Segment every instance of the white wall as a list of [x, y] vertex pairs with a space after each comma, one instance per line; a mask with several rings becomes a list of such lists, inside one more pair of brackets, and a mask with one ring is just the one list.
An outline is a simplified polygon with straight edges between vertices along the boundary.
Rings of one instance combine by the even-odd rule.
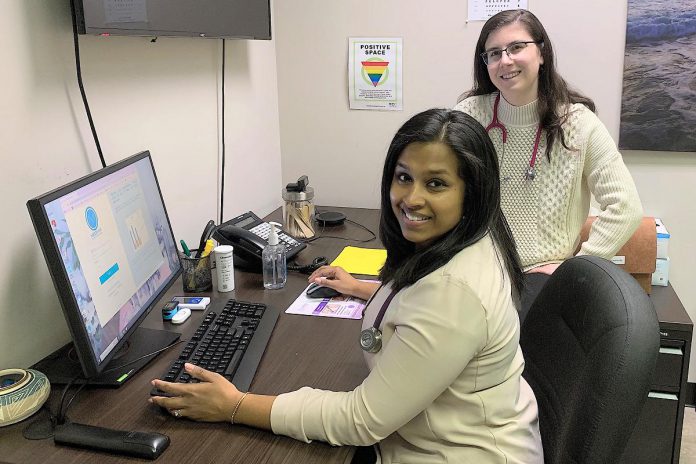
[[[317, 204], [365, 207], [378, 207], [381, 166], [389, 143], [394, 132], [407, 118], [420, 110], [435, 106], [451, 106], [465, 87], [463, 81], [469, 79], [468, 63], [470, 54], [462, 51], [463, 44], [478, 35], [465, 28], [462, 11], [466, 11], [466, 3], [452, 0], [439, 0], [435, 9], [421, 1], [386, 0], [381, 2], [299, 0], [291, 2], [275, 2], [275, 17], [284, 183], [295, 180], [302, 174], [307, 174], [315, 190]], [[349, 37], [403, 37], [404, 55], [403, 60], [404, 112], [352, 111], [348, 109], [347, 90], [347, 54]]]
[[[466, 23], [467, 2], [448, 0], [426, 3], [416, 0], [384, 0], [380, 2], [297, 0], [291, 2], [275, 2], [275, 12], [283, 176], [284, 183], [306, 173], [316, 190], [318, 204], [378, 207], [381, 168], [387, 145], [397, 127], [411, 115], [427, 108], [452, 106], [460, 94], [471, 86], [473, 51], [482, 22]], [[599, 116], [618, 140], [627, 3], [592, 0], [571, 6], [567, 3], [550, 0], [529, 1], [530, 8], [546, 26], [555, 47], [560, 71], [572, 84], [595, 100]], [[642, 152], [624, 152], [624, 159], [636, 182], [646, 214], [661, 217], [672, 233], [670, 252], [672, 260], [670, 279], [692, 319], [696, 319], [696, 287], [691, 282], [694, 271], [696, 220], [691, 203], [696, 195], [696, 154]], [[400, 112], [352, 111], [347, 108], [347, 42], [349, 37], [403, 37], [404, 110]], [[692, 356], [690, 380], [696, 379], [696, 356]]]
[[[250, 209], [265, 215], [280, 204], [280, 187], [306, 173], [317, 192], [317, 203], [377, 208], [381, 163], [393, 131], [409, 116], [428, 107], [453, 105], [458, 95], [471, 85], [471, 54], [482, 23], [465, 24], [467, 3], [447, 0], [427, 4], [414, 0], [385, 0], [379, 2], [298, 0], [274, 3], [274, 40], [270, 42], [227, 41], [227, 139], [225, 218]], [[3, 177], [3, 226], [0, 230], [0, 290], [5, 299], [0, 307], [0, 368], [30, 365], [70, 339], [26, 210], [26, 200], [85, 174], [100, 166], [75, 82], [71, 27], [67, 0], [1, 0], [3, 14], [0, 18], [0, 121], [0, 155]], [[205, 221], [217, 217], [220, 40], [161, 38], [154, 44], [143, 38], [81, 36], [84, 82], [108, 163], [143, 149], [151, 150], [176, 236], [195, 242]], [[626, 4], [593, 0], [571, 8], [562, 2], [536, 0], [529, 5], [545, 24], [553, 40], [561, 72], [572, 83], [596, 100], [600, 116], [614, 136], [618, 135]], [[628, 152], [623, 156], [636, 181], [647, 214], [663, 217], [671, 232], [672, 282], [692, 318], [696, 318], [696, 287], [690, 284], [693, 267], [696, 220], [689, 207], [695, 193], [696, 163], [695, 154]], [[347, 39], [352, 36], [391, 36], [404, 38], [404, 112], [349, 111], [347, 100]], [[696, 379], [693, 363], [690, 378]]]
[[[3, 71], [0, 75], [0, 156], [3, 174], [2, 199], [3, 223], [0, 236], [4, 249], [0, 257], [0, 290], [4, 298], [0, 310], [0, 368], [29, 366], [69, 340], [69, 334], [26, 209], [25, 201], [101, 167], [77, 86], [68, 0], [0, 0], [0, 61]], [[218, 217], [219, 137], [219, 94], [221, 71], [221, 40], [187, 38], [160, 38], [153, 44], [149, 38], [80, 36], [83, 79], [107, 164], [142, 150], [150, 149], [175, 235], [196, 244], [204, 223]], [[226, 68], [227, 141], [225, 219], [250, 209], [264, 215], [280, 205], [281, 172], [274, 41], [227, 41]]]

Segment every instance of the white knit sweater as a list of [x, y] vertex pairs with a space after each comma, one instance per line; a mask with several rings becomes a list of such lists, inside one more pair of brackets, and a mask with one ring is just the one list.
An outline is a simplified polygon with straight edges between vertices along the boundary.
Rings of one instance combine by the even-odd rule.
[[[632, 235], [639, 223], [643, 213], [636, 187], [611, 136], [596, 115], [583, 105], [575, 104], [571, 106], [570, 115], [563, 128], [568, 150], [557, 139], [552, 149], [550, 163], [546, 155], [546, 133], [542, 134], [535, 167], [536, 173], [534, 180], [526, 180], [524, 174], [529, 166], [539, 119], [536, 101], [521, 107], [512, 106], [501, 96], [498, 111], [499, 121], [507, 127], [507, 142], [503, 145], [501, 129], [491, 129], [489, 133], [498, 154], [501, 173], [501, 198], [502, 208], [512, 230], [525, 271], [543, 264], [560, 262], [572, 256], [579, 241], [579, 234], [588, 214], [591, 193], [600, 205], [601, 212], [591, 228], [588, 241], [583, 244], [578, 254], [588, 254], [610, 259]], [[494, 103], [497, 93], [466, 98], [453, 108], [469, 114], [486, 127], [492, 122]]]

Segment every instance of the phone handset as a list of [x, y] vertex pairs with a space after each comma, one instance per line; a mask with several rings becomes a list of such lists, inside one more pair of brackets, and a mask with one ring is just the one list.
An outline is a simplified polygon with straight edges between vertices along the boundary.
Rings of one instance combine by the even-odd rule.
[[[261, 260], [262, 252], [267, 244], [268, 235], [270, 231], [270, 224], [264, 221], [252, 212], [248, 211], [216, 227], [207, 227], [203, 234], [211, 233], [213, 238], [219, 243], [233, 246], [235, 259], [234, 265], [243, 269], [255, 272], [261, 272]], [[279, 240], [285, 245], [287, 252], [287, 259], [290, 260], [308, 245], [296, 240], [281, 229], [277, 229]]]
[[263, 249], [267, 244], [266, 240], [254, 233], [246, 229], [231, 225], [224, 225], [218, 228], [217, 228], [213, 236], [220, 244], [228, 244], [234, 246], [239, 246], [252, 252], [256, 255], [260, 256]]

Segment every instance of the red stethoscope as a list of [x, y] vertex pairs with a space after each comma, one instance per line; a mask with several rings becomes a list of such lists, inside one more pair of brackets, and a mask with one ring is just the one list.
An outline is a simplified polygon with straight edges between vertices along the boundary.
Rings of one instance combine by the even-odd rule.
[[[525, 180], [533, 181], [537, 172], [535, 168], [541, 133], [541, 124], [539, 124], [537, 128], [532, 154], [529, 164], [524, 176]], [[490, 124], [486, 128], [487, 133], [492, 129], [497, 128], [501, 130], [503, 147], [507, 139], [507, 131], [505, 126], [498, 120], [498, 108], [500, 100], [500, 93], [498, 93], [495, 100], [493, 110], [493, 118]]]

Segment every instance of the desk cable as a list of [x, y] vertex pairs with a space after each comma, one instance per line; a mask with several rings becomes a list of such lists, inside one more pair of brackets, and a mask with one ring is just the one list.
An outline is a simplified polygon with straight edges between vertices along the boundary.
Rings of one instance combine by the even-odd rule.
[[[57, 414], [53, 414], [47, 402], [42, 408], [48, 412], [48, 422], [43, 418], [39, 418], [27, 425], [22, 432], [25, 439], [35, 440], [51, 438], [56, 425], [61, 425], [69, 421], [67, 412], [73, 401], [78, 395], [89, 383], [92, 378], [83, 378], [83, 374], [78, 374], [65, 385], [59, 401]], [[178, 340], [178, 341], [158, 350], [148, 353], [121, 365], [104, 370], [100, 374], [111, 372], [116, 370], [120, 370], [127, 366], [138, 362], [142, 360], [168, 350], [182, 343], [188, 342], [190, 340]], [[65, 400], [71, 387], [82, 379], [82, 381], [74, 392], [64, 407]]]
[[106, 167], [106, 164], [93, 120], [87, 99], [82, 79], [80, 59], [79, 44], [74, 0], [71, 0], [70, 3], [72, 16], [73, 34], [76, 65], [76, 69], [78, 85], [90, 127], [100, 159], [102, 167]]
[[367, 227], [361, 224], [350, 219], [346, 218], [345, 221], [361, 228], [368, 232], [371, 236], [370, 238], [362, 239], [356, 239], [345, 237], [330, 235], [323, 235], [326, 228], [323, 224], [319, 229], [320, 234], [318, 234], [311, 238], [307, 239], [300, 239], [304, 243], [308, 243], [324, 238], [331, 238], [343, 240], [352, 241], [359, 243], [366, 243], [372, 241], [376, 239], [376, 234], [371, 230]]
[[[318, 234], [311, 238], [307, 239], [297, 239], [304, 243], [310, 243], [319, 239], [326, 238], [332, 238], [342, 240], [353, 241], [359, 243], [364, 243], [372, 241], [376, 239], [376, 235], [367, 227], [359, 223], [346, 218], [345, 221], [355, 225], [365, 230], [372, 236], [366, 239], [354, 239], [345, 237], [330, 235], [322, 235], [326, 227], [327, 226], [321, 225], [319, 231], [320, 235]], [[300, 272], [306, 274], [310, 274], [322, 266], [329, 264], [328, 259], [322, 256], [318, 256], [309, 264], [303, 265], [296, 263], [288, 263], [287, 268], [290, 271]]]
[[297, 263], [288, 263], [286, 268], [290, 271], [294, 271], [306, 274], [310, 274], [319, 268], [325, 265], [328, 265], [328, 261], [326, 257], [323, 256], [315, 257], [311, 264], [302, 265]]

